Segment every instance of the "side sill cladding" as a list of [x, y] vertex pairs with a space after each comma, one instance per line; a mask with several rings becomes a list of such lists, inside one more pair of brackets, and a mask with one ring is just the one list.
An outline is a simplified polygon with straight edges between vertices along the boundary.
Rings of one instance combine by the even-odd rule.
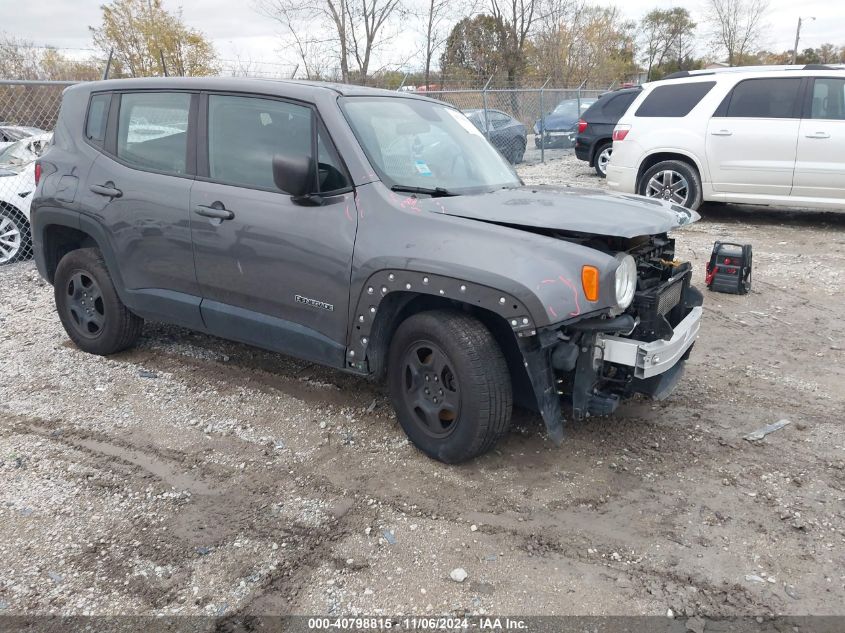
[[465, 304], [495, 313], [507, 321], [517, 337], [528, 337], [536, 334], [535, 322], [524, 304], [510, 294], [486, 286], [444, 276], [406, 270], [386, 269], [373, 274], [364, 285], [352, 319], [346, 355], [346, 366], [353, 371], [368, 372], [367, 351], [373, 332], [373, 326], [383, 301], [392, 293], [408, 293], [412, 295], [426, 295]]

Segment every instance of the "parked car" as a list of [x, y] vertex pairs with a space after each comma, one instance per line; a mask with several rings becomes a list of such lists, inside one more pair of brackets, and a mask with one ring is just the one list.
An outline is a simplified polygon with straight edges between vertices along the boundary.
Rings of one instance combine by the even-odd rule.
[[[539, 410], [554, 442], [563, 440], [563, 418], [611, 414], [623, 399], [638, 393], [663, 398], [676, 386], [700, 327], [702, 294], [690, 285], [691, 264], [675, 262], [674, 240], [666, 233], [698, 218], [693, 211], [657, 200], [564, 187], [524, 187], [511, 167], [461, 111], [418, 95], [331, 84], [227, 78], [146, 78], [74, 84], [65, 90], [53, 146], [39, 161], [40, 176], [31, 214], [38, 272], [54, 286], [57, 313], [69, 337], [84, 351], [107, 356], [133, 345], [145, 320], [165, 321], [387, 382], [398, 420], [413, 443], [432, 458], [455, 463], [489, 451], [508, 428], [513, 402]], [[188, 122], [186, 132], [130, 143], [136, 116], [155, 120], [159, 111], [180, 112]]]
[[30, 257], [32, 253], [30, 223], [30, 207], [35, 189], [35, 160], [49, 145], [52, 134], [46, 133], [19, 141], [8, 146], [4, 150], [0, 150], [0, 266], [16, 262]]
[[522, 162], [527, 143], [527, 138], [525, 125], [503, 111], [488, 109], [485, 123], [484, 109], [471, 109], [463, 111], [470, 120], [482, 133], [486, 132], [487, 126], [489, 126], [489, 139], [493, 146], [513, 165]]
[[15, 142], [28, 137], [46, 133], [45, 131], [38, 128], [26, 126], [20, 126], [3, 123], [0, 126], [0, 151]]
[[575, 155], [581, 160], [587, 161], [600, 177], [605, 177], [607, 164], [612, 153], [612, 132], [619, 119], [639, 94], [641, 87], [637, 87], [618, 90], [601, 95], [599, 99], [585, 111], [578, 123], [578, 132], [575, 143]]
[[583, 98], [581, 99], [567, 99], [560, 102], [553, 111], [547, 114], [544, 119], [538, 119], [535, 123], [533, 129], [535, 146], [540, 149], [545, 142], [545, 148], [571, 148], [574, 144], [579, 120], [582, 115], [596, 100], [595, 98]]
[[845, 205], [845, 66], [808, 65], [801, 67], [745, 67], [680, 73], [647, 85], [615, 127], [612, 159], [606, 171], [609, 188], [662, 199], [696, 210], [704, 201], [777, 205], [819, 209], [842, 209]]

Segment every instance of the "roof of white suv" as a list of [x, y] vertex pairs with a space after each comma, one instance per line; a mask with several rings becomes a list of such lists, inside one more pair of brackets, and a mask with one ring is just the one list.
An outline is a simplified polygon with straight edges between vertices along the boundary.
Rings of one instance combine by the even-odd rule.
[[803, 71], [807, 75], [819, 73], [827, 73], [831, 71], [845, 71], [845, 64], [808, 64], [804, 65], [768, 65], [746, 66], [679, 71], [666, 76], [659, 82], [688, 78], [693, 78], [726, 74], [742, 74], [769, 75], [779, 72], [790, 72]]

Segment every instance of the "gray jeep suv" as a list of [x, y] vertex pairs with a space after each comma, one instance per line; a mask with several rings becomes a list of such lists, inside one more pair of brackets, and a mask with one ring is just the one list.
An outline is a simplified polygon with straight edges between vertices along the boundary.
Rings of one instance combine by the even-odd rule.
[[676, 261], [668, 231], [697, 219], [695, 212], [662, 201], [569, 188], [525, 187], [508, 164], [461, 112], [441, 103], [414, 95], [332, 84], [219, 78], [105, 80], [66, 89], [52, 147], [40, 160], [31, 222], [39, 273], [54, 286], [58, 314], [70, 338], [83, 350], [106, 356], [133, 345], [145, 320], [168, 322], [386, 381], [399, 421], [413, 443], [430, 456], [449, 463], [465, 460], [489, 450], [508, 428], [513, 403], [539, 410], [554, 442], [562, 441], [564, 418], [611, 414], [623, 399], [637, 393], [664, 398], [676, 385], [699, 328], [702, 295], [690, 285], [691, 265]]

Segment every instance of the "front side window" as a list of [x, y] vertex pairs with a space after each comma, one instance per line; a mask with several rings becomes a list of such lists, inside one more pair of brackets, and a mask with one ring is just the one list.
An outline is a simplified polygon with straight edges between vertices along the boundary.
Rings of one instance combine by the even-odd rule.
[[487, 140], [482, 132], [461, 112], [441, 104], [422, 100], [397, 97], [346, 97], [341, 100], [342, 108], [356, 137], [377, 173], [388, 186], [430, 188], [441, 187], [453, 193], [464, 193], [520, 185], [519, 180], [510, 166]]
[[801, 82], [801, 78], [762, 78], [745, 80], [736, 85], [731, 94], [726, 116], [733, 118], [799, 118], [798, 105]]
[[191, 95], [186, 93], [128, 93], [121, 95], [120, 110], [117, 134], [117, 156], [129, 165], [140, 169], [181, 174], [186, 173], [187, 131]]
[[810, 119], [845, 120], [845, 79], [819, 78], [814, 81], [810, 114]]
[[709, 81], [707, 82], [685, 82], [660, 86], [652, 90], [642, 102], [635, 113], [635, 117], [662, 117], [679, 118], [688, 115], [692, 110], [714, 86], [715, 82]]
[[208, 101], [208, 161], [210, 178], [223, 183], [278, 191], [273, 176], [273, 159], [276, 155], [299, 156], [312, 156], [312, 131], [313, 117], [311, 109], [305, 106], [260, 97], [210, 95]]

